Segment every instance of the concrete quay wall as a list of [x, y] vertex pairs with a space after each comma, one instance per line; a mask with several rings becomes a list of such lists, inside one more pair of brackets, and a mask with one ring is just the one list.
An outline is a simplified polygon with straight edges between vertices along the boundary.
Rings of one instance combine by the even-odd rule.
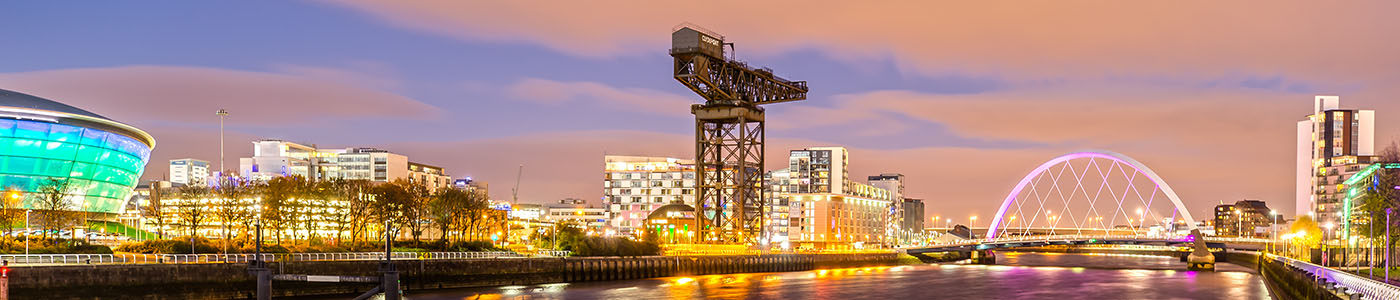
[[[393, 262], [400, 275], [403, 290], [412, 290], [551, 283], [637, 279], [657, 277], [739, 273], [800, 271], [805, 270], [899, 264], [900, 254], [793, 254], [737, 256], [563, 258], [527, 258], [448, 260], [401, 260]], [[248, 272], [246, 264], [160, 264], [148, 265], [11, 266], [7, 282], [10, 299], [251, 299], [255, 286], [254, 277]], [[359, 276], [378, 276], [379, 261], [313, 261], [309, 262], [273, 262], [268, 264], [274, 274], [293, 274]], [[373, 283], [326, 283], [275, 281], [273, 285], [274, 296], [340, 295], [361, 293], [374, 287]]]

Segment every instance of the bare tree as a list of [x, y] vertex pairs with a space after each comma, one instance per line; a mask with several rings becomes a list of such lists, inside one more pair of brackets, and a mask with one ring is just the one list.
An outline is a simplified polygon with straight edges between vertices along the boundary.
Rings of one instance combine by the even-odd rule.
[[371, 207], [372, 212], [376, 218], [377, 223], [383, 224], [387, 223], [396, 225], [395, 227], [402, 228], [408, 218], [405, 215], [406, 207], [411, 205], [407, 202], [412, 201], [412, 192], [408, 190], [407, 184], [400, 180], [375, 186], [373, 193], [375, 199]]
[[368, 210], [369, 204], [367, 194], [370, 182], [363, 180], [332, 180], [327, 183], [328, 196], [337, 200], [341, 204], [328, 207], [325, 216], [335, 231], [335, 244], [339, 245], [346, 231], [350, 231], [352, 245], [357, 233], [357, 228], [362, 228], [368, 214], [364, 213]]
[[295, 225], [296, 209], [294, 201], [300, 187], [306, 179], [299, 176], [276, 177], [268, 181], [263, 190], [261, 210], [262, 221], [269, 227], [274, 230], [277, 243], [282, 243], [282, 237], [288, 227]]
[[23, 194], [19, 188], [12, 187], [4, 191], [0, 196], [0, 220], [0, 224], [6, 224], [6, 232], [9, 233], [13, 232], [14, 226], [12, 225], [20, 221], [24, 214], [23, 209]]
[[433, 222], [440, 229], [440, 239], [444, 241], [449, 241], [449, 234], [452, 229], [456, 228], [459, 218], [458, 216], [472, 196], [468, 191], [450, 188], [440, 190], [434, 194], [429, 205], [429, 215]]
[[57, 178], [48, 178], [40, 183], [37, 190], [32, 195], [36, 197], [33, 202], [35, 208], [40, 210], [39, 219], [42, 227], [44, 231], [43, 235], [47, 238], [51, 231], [66, 227], [73, 222], [73, 205], [67, 200], [67, 194], [71, 189], [70, 183], [67, 179]]
[[198, 235], [198, 229], [206, 222], [210, 219], [214, 211], [212, 202], [210, 198], [212, 192], [210, 188], [201, 186], [186, 186], [178, 188], [177, 193], [180, 199], [180, 203], [176, 206], [176, 213], [182, 224], [187, 227], [189, 235], [193, 238]]
[[152, 182], [150, 186], [150, 197], [147, 205], [140, 207], [140, 213], [143, 219], [150, 221], [153, 220], [157, 233], [156, 239], [161, 239], [165, 238], [163, 230], [165, 223], [165, 215], [162, 210], [162, 202], [164, 197], [165, 189], [157, 182]]
[[217, 182], [213, 192], [217, 200], [214, 206], [213, 214], [222, 224], [224, 250], [227, 254], [227, 248], [232, 238], [230, 224], [242, 224], [251, 214], [250, 203], [244, 200], [254, 195], [253, 185], [246, 180], [235, 176], [224, 175], [217, 178]]
[[427, 225], [424, 221], [428, 221], [429, 213], [428, 205], [431, 200], [432, 192], [422, 181], [396, 181], [395, 184], [403, 184], [408, 196], [405, 200], [402, 213], [404, 217], [402, 227], [408, 228], [415, 242], [419, 242], [423, 231]]

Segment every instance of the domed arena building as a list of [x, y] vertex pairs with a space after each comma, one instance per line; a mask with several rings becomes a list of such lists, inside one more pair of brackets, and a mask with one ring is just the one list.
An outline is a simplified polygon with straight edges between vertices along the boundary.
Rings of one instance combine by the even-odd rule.
[[38, 189], [47, 179], [67, 179], [69, 186], [67, 200], [73, 209], [97, 213], [119, 214], [142, 174], [155, 143], [151, 135], [139, 129], [66, 104], [22, 93], [0, 89], [0, 190], [6, 191], [6, 197], [23, 198], [24, 207], [33, 209]]

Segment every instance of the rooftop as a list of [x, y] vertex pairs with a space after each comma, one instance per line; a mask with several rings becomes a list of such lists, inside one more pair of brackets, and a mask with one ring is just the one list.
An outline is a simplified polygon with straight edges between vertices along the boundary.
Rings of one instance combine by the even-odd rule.
[[35, 96], [23, 93], [2, 89], [0, 89], [0, 106], [16, 107], [51, 111], [71, 114], [92, 117], [113, 121], [100, 115], [65, 104]]

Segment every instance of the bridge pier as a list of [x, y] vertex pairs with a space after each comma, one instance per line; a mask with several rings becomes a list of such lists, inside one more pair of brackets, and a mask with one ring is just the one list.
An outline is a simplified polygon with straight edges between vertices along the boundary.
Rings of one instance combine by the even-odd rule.
[[977, 264], [996, 264], [996, 257], [994, 252], [990, 250], [972, 250], [970, 254], [971, 259], [972, 263]]

